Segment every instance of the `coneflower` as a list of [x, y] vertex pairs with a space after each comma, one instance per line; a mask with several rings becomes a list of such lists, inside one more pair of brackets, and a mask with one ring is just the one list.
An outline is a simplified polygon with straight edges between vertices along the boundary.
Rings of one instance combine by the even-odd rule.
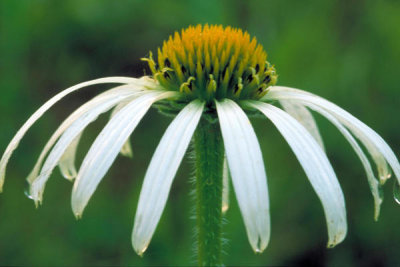
[[[7, 162], [26, 131], [54, 104], [68, 94], [90, 85], [105, 83], [117, 83], [122, 84], [99, 95], [76, 110], [62, 123], [45, 146], [34, 168], [28, 178], [30, 185], [30, 195], [37, 205], [41, 203], [46, 182], [57, 164], [66, 178], [74, 181], [72, 196], [72, 208], [76, 217], [80, 217], [90, 198], [119, 153], [130, 154], [129, 137], [151, 106], [174, 118], [158, 145], [146, 173], [141, 191], [134, 223], [132, 238], [133, 247], [139, 255], [143, 254], [149, 244], [164, 209], [174, 177], [191, 140], [194, 148], [195, 164], [198, 265], [222, 265], [222, 217], [228, 206], [228, 179], [231, 179], [250, 243], [255, 252], [262, 252], [267, 246], [270, 236], [270, 223], [269, 200], [264, 162], [258, 141], [248, 117], [263, 115], [272, 121], [291, 147], [303, 168], [311, 184], [321, 201], [325, 214], [328, 230], [328, 248], [343, 241], [347, 231], [345, 200], [342, 191], [332, 167], [324, 151], [323, 144], [314, 120], [309, 110], [319, 113], [333, 123], [349, 142], [362, 162], [375, 203], [375, 219], [378, 218], [381, 202], [380, 187], [391, 175], [391, 169], [400, 182], [400, 165], [391, 149], [377, 133], [347, 112], [329, 101], [305, 91], [276, 85], [277, 76], [274, 66], [267, 61], [267, 55], [262, 46], [246, 32], [229, 27], [200, 25], [185, 29], [169, 38], [158, 51], [156, 60], [151, 52], [146, 60], [153, 75], [140, 78], [118, 77], [108, 77], [82, 83], [69, 88], [52, 98], [33, 114], [17, 133], [7, 148], [0, 162], [0, 191], [3, 184]], [[76, 148], [83, 130], [101, 114], [113, 109], [110, 120], [93, 143], [77, 172], [74, 163]], [[356, 139], [364, 145], [376, 166], [372, 166]], [[279, 103], [283, 109], [274, 105]]]

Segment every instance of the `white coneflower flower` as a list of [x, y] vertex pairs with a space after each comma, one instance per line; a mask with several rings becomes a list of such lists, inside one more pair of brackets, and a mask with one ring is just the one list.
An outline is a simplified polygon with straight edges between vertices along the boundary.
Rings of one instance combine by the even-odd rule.
[[[400, 182], [400, 165], [393, 152], [381, 137], [363, 123], [331, 102], [305, 91], [275, 85], [277, 78], [274, 67], [267, 62], [267, 55], [255, 38], [251, 39], [248, 33], [228, 27], [201, 25], [185, 29], [169, 38], [158, 51], [157, 63], [151, 55], [146, 60], [152, 73], [151, 77], [134, 78], [120, 77], [103, 78], [79, 84], [63, 91], [44, 104], [20, 129], [7, 148], [0, 162], [0, 189], [4, 180], [6, 165], [12, 153], [29, 127], [54, 104], [69, 93], [90, 85], [105, 83], [118, 83], [123, 84], [101, 94], [80, 107], [63, 122], [47, 143], [28, 179], [30, 186], [30, 195], [37, 204], [41, 202], [45, 185], [54, 168], [58, 165], [66, 178], [74, 181], [72, 196], [72, 208], [75, 215], [80, 217], [89, 200], [119, 152], [130, 155], [129, 137], [153, 103], [163, 113], [175, 116], [158, 145], [145, 175], [135, 218], [132, 239], [134, 249], [140, 255], [146, 250], [164, 209], [174, 177], [190, 142], [194, 135], [194, 141], [197, 195], [197, 219], [199, 246], [199, 265], [220, 264], [222, 212], [228, 208], [228, 175], [232, 181], [251, 247], [257, 252], [262, 252], [267, 246], [270, 235], [269, 201], [265, 168], [259, 143], [248, 117], [261, 113], [274, 124], [289, 144], [303, 168], [311, 184], [321, 201], [325, 213], [328, 230], [328, 246], [332, 247], [343, 240], [347, 231], [345, 202], [342, 191], [332, 167], [325, 153], [320, 135], [309, 109], [318, 112], [334, 124], [350, 143], [364, 166], [375, 203], [375, 219], [382, 201], [378, 187], [391, 175], [391, 168]], [[95, 140], [77, 173], [74, 166], [75, 153], [83, 130], [101, 114], [114, 108], [111, 119]], [[355, 138], [365, 146], [375, 164], [379, 178], [374, 173], [373, 167]], [[283, 108], [275, 107], [274, 103], [280, 103]]]

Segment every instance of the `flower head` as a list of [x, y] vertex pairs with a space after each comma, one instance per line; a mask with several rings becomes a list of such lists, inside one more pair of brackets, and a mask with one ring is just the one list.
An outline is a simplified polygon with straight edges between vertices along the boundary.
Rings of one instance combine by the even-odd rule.
[[[31, 196], [38, 205], [42, 200], [45, 184], [57, 164], [66, 178], [74, 181], [72, 196], [72, 208], [75, 215], [80, 217], [90, 198], [119, 153], [130, 154], [129, 137], [151, 106], [155, 103], [161, 111], [176, 115], [163, 136], [153, 156], [145, 176], [135, 218], [132, 240], [136, 252], [142, 254], [148, 246], [165, 206], [174, 177], [200, 120], [204, 118], [211, 118], [208, 123], [219, 123], [223, 140], [227, 164], [251, 247], [257, 252], [263, 251], [268, 244], [270, 233], [269, 201], [266, 174], [261, 150], [248, 116], [255, 113], [262, 114], [272, 121], [291, 147], [322, 203], [328, 228], [328, 246], [334, 246], [343, 240], [347, 232], [346, 213], [344, 196], [332, 167], [324, 151], [322, 140], [309, 109], [321, 114], [334, 124], [349, 142], [364, 166], [375, 204], [375, 218], [378, 218], [381, 201], [380, 187], [391, 175], [391, 169], [400, 182], [400, 165], [395, 155], [382, 138], [370, 128], [347, 112], [327, 100], [305, 91], [275, 85], [277, 77], [274, 67], [267, 62], [267, 55], [261, 46], [245, 32], [228, 27], [206, 26], [191, 27], [171, 36], [158, 51], [157, 61], [152, 54], [146, 59], [153, 76], [139, 78], [115, 77], [103, 78], [76, 85], [61, 92], [47, 102], [33, 114], [17, 133], [7, 148], [0, 162], [0, 189], [4, 180], [6, 165], [12, 153], [29, 127], [53, 105], [67, 94], [87, 86], [102, 83], [117, 83], [122, 84], [99, 95], [80, 107], [65, 120], [50, 138], [28, 178]], [[83, 130], [101, 114], [113, 109], [110, 120], [95, 140], [77, 172], [74, 162], [76, 148]], [[374, 167], [357, 141], [364, 145], [375, 165]], [[276, 107], [277, 102], [282, 108]]]
[[158, 52], [157, 64], [150, 52], [150, 58], [145, 58], [154, 77], [166, 90], [177, 91], [185, 95], [187, 100], [200, 99], [213, 103], [215, 99], [219, 100], [227, 98], [235, 100], [250, 99], [258, 99], [265, 95], [269, 86], [276, 83], [277, 77], [274, 67], [267, 62], [267, 55], [262, 46], [258, 44], [255, 38], [251, 39], [248, 33], [236, 28], [217, 26], [200, 25], [182, 30], [181, 35], [177, 32], [166, 41]]

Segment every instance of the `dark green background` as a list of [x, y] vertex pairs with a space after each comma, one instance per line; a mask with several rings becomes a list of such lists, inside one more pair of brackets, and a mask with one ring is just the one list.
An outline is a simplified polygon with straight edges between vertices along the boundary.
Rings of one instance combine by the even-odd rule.
[[[187, 26], [202, 23], [230, 25], [246, 30], [263, 44], [279, 74], [279, 84], [309, 90], [338, 104], [375, 129], [399, 155], [400, 139], [399, 135], [400, 1], [158, 1], [109, 1], [89, 0], [48, 1], [0, 0], [0, 152], [4, 149], [23, 122], [46, 100], [68, 86], [99, 77], [122, 75], [136, 77], [142, 76], [146, 67], [139, 59], [158, 47], [173, 32]], [[130, 239], [138, 195], [146, 168], [157, 144], [171, 119], [152, 111], [147, 115], [132, 136], [134, 159], [119, 157], [98, 188], [80, 221], [75, 220], [70, 207], [71, 183], [63, 179], [56, 169], [46, 188], [43, 204], [38, 210], [24, 194], [25, 179], [47, 139], [66, 116], [80, 105], [108, 87], [96, 86], [66, 97], [30, 130], [10, 161], [4, 191], [0, 198], [0, 265], [186, 265], [195, 263], [192, 233], [194, 222], [190, 217], [193, 202], [189, 194], [192, 188], [190, 159], [186, 157], [174, 182], [168, 203], [147, 253], [141, 258], [133, 252]], [[253, 120], [261, 145], [267, 171], [271, 205], [272, 233], [269, 247], [260, 255], [255, 255], [250, 248], [236, 201], [232, 194], [225, 230], [227, 241], [225, 263], [229, 265], [265, 265], [392, 266], [399, 265], [400, 233], [400, 208], [392, 199], [393, 178], [385, 187], [385, 197], [379, 222], [373, 222], [373, 202], [361, 163], [339, 132], [320, 116], [316, 116], [330, 159], [342, 186], [346, 200], [349, 229], [346, 240], [334, 249], [326, 249], [327, 233], [322, 207], [297, 160], [277, 130], [266, 120]], [[109, 115], [102, 117], [86, 131], [79, 154], [81, 159]]]

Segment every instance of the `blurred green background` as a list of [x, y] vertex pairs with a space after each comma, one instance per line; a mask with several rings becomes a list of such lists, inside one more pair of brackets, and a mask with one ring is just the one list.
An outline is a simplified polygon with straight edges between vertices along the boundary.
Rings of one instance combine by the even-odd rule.
[[[21, 125], [41, 104], [64, 88], [83, 81], [106, 76], [142, 76], [147, 67], [139, 59], [155, 49], [175, 30], [200, 23], [231, 25], [246, 30], [263, 44], [279, 74], [279, 84], [309, 90], [338, 104], [369, 125], [385, 138], [396, 154], [400, 155], [399, 117], [400, 23], [400, 1], [358, 1], [354, 0], [312, 1], [134, 1], [78, 0], [52, 1], [0, 0], [0, 149], [1, 153]], [[149, 248], [142, 259], [133, 252], [130, 239], [138, 197], [145, 171], [157, 144], [171, 119], [152, 111], [146, 116], [132, 136], [134, 159], [119, 157], [95, 193], [81, 220], [76, 221], [70, 209], [71, 183], [62, 178], [57, 169], [47, 184], [43, 205], [38, 210], [24, 194], [26, 187], [25, 179], [45, 143], [61, 121], [80, 105], [108, 87], [98, 86], [86, 89], [67, 97], [42, 118], [28, 133], [10, 161], [4, 191], [0, 196], [0, 265], [97, 265], [194, 265], [196, 261], [192, 243], [194, 222], [190, 217], [193, 202], [189, 193], [192, 189], [190, 160], [186, 157], [174, 182], [168, 203]], [[316, 116], [330, 158], [345, 194], [349, 228], [346, 240], [333, 249], [326, 249], [327, 231], [322, 208], [300, 165], [277, 130], [267, 120], [253, 120], [254, 126], [261, 143], [267, 171], [271, 206], [272, 233], [269, 247], [262, 255], [255, 255], [250, 248], [236, 201], [232, 194], [225, 229], [227, 239], [225, 265], [257, 265], [400, 266], [400, 208], [394, 201], [392, 195], [393, 178], [385, 187], [385, 197], [379, 222], [373, 221], [373, 202], [362, 166], [354, 152], [337, 130], [321, 117]], [[107, 120], [106, 114], [87, 129], [79, 153], [80, 160]]]

